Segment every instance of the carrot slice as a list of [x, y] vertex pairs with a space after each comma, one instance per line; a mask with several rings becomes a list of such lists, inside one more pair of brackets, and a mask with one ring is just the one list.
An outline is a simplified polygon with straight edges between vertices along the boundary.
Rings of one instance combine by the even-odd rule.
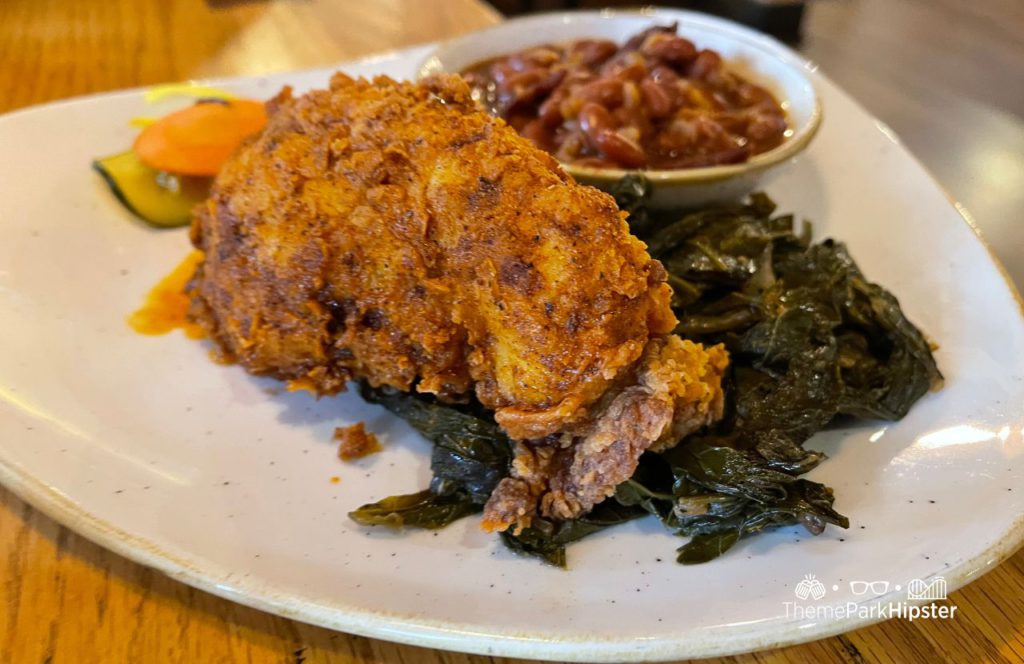
[[201, 102], [163, 117], [155, 123], [144, 128], [132, 146], [142, 162], [154, 169], [179, 174], [198, 176], [214, 176], [236, 147], [247, 137], [260, 131], [266, 125], [267, 117], [263, 103], [250, 100], [212, 100]]

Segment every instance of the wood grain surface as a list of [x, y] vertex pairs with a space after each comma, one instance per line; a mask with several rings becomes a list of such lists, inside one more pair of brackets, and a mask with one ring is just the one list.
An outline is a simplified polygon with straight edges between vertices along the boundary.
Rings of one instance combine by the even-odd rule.
[[[460, 33], [498, 21], [497, 13], [476, 0], [273, 0], [248, 2], [237, 0], [0, 0], [0, 111], [77, 94], [198, 77], [269, 72], [323, 65]], [[207, 662], [475, 664], [513, 661], [408, 647], [329, 631], [256, 611], [198, 591], [111, 553], [70, 532], [0, 488], [0, 663], [47, 662]], [[816, 643], [720, 660], [731, 662], [965, 662], [1024, 661], [1024, 551], [1019, 553], [987, 575], [949, 598], [959, 607], [955, 621], [892, 621]], [[942, 10], [966, 18], [980, 40], [1024, 33], [1019, 0], [1002, 0], [994, 13], [947, 0], [925, 3], [887, 1], [905, 14], [907, 5], [934, 7], [936, 27], [946, 25]], [[900, 37], [885, 33], [885, 16], [866, 21], [860, 13], [868, 5], [888, 12], [880, 2], [852, 0], [821, 8], [821, 19], [813, 23], [812, 47], [837, 60], [847, 42], [830, 39], [828, 30], [841, 31], [843, 11], [860, 17], [863, 33], [878, 46], [898, 48]], [[993, 131], [1012, 130], [1020, 117], [985, 106], [972, 117]], [[969, 78], [966, 83], [1010, 106], [1019, 100], [1022, 91]], [[880, 95], [866, 104], [885, 119], [887, 102], [902, 113], [909, 102]], [[850, 75], [869, 91], [877, 84], [864, 72]], [[1010, 59], [1020, 42], [1001, 51]], [[958, 109], [970, 121], [970, 107]], [[895, 60], [878, 70], [902, 65]]]

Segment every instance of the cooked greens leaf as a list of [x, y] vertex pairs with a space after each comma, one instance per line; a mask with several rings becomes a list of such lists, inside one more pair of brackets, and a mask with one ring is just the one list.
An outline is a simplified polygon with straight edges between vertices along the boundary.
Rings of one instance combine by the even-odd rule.
[[359, 524], [370, 526], [381, 525], [396, 529], [404, 527], [413, 527], [427, 529], [439, 529], [460, 518], [480, 511], [482, 507], [471, 502], [465, 494], [457, 493], [446, 495], [439, 495], [428, 489], [416, 493], [389, 497], [375, 503], [363, 505], [348, 515]]
[[660, 455], [674, 474], [673, 503], [664, 499], [665, 484], [635, 478], [618, 489], [616, 499], [628, 505], [641, 505], [692, 541], [680, 549], [680, 563], [707, 562], [732, 547], [741, 537], [775, 526], [800, 524], [816, 535], [829, 523], [846, 527], [847, 519], [833, 510], [831, 489], [796, 477], [814, 468], [825, 456], [802, 447], [806, 441], [840, 415], [897, 419], [942, 379], [925, 338], [905, 317], [896, 299], [881, 287], [866, 280], [843, 245], [830, 240], [811, 245], [809, 224], [796, 233], [793, 215], [774, 216], [775, 204], [764, 194], [753, 194], [747, 203], [677, 214], [676, 221], [652, 223], [653, 215], [642, 207], [650, 191], [636, 178], [615, 192], [630, 212], [639, 208], [645, 221], [633, 227], [668, 271], [679, 334], [704, 343], [725, 343], [731, 357], [728, 415], [712, 431], [692, 436]]
[[513, 551], [538, 557], [553, 565], [564, 568], [566, 564], [565, 546], [601, 530], [645, 515], [647, 512], [642, 507], [622, 505], [613, 500], [607, 500], [597, 505], [590, 513], [573, 520], [563, 521], [554, 521], [541, 518], [534, 518], [532, 526], [516, 534], [506, 531], [501, 534], [503, 542]]
[[414, 494], [394, 496], [360, 507], [348, 515], [362, 525], [385, 525], [393, 528], [408, 527], [437, 529], [465, 516], [479, 512], [497, 483], [507, 474], [511, 456], [511, 448], [508, 439], [493, 420], [486, 416], [437, 402], [428, 396], [401, 392], [390, 388], [373, 388], [362, 382], [360, 392], [365, 400], [382, 405], [407, 422], [434, 444], [431, 457], [432, 480], [430, 488]]
[[678, 550], [677, 562], [688, 565], [708, 562], [728, 551], [740, 539], [742, 532], [738, 529], [730, 529], [723, 532], [695, 536], [685, 545]]
[[720, 494], [766, 503], [770, 503], [785, 498], [787, 485], [796, 480], [792, 475], [773, 469], [756, 452], [737, 449], [732, 446], [734, 439], [707, 436], [688, 440], [663, 454], [676, 476], [675, 494], [682, 496], [688, 495], [693, 484]]
[[617, 182], [612, 188], [612, 192], [621, 210], [628, 213], [628, 222], [633, 233], [639, 235], [649, 228], [655, 221], [647, 206], [650, 195], [650, 188], [646, 179], [638, 175], [628, 175]]
[[766, 529], [784, 526], [801, 525], [813, 535], [820, 534], [829, 523], [845, 528], [849, 526], [848, 519], [832, 508], [833, 498], [832, 491], [820, 484], [798, 478], [785, 486], [784, 495], [768, 503], [748, 500], [741, 505], [737, 503], [726, 504], [727, 509], [719, 509], [718, 513], [690, 514], [677, 512], [680, 534], [692, 536], [692, 540], [679, 549], [680, 555], [677, 561], [687, 564], [705, 562], [710, 554], [719, 555], [736, 543], [741, 537], [759, 532]]
[[435, 478], [432, 487], [439, 493], [465, 492], [477, 504], [483, 505], [499, 481], [508, 474], [508, 467], [511, 461], [511, 446], [507, 437], [492, 419], [461, 410], [454, 406], [439, 403], [424, 395], [405, 393], [389, 388], [373, 388], [363, 383], [360, 387], [360, 393], [367, 401], [380, 404], [404, 420], [434, 444], [430, 465]]

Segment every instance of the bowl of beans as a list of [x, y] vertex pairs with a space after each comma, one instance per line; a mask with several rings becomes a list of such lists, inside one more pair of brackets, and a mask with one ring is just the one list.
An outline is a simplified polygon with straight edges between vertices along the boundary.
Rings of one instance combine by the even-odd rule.
[[642, 173], [652, 185], [651, 205], [669, 207], [696, 205], [739, 197], [757, 188], [767, 172], [792, 160], [812, 140], [822, 119], [821, 103], [808, 74], [813, 66], [773, 39], [722, 19], [679, 10], [568, 12], [523, 17], [439, 44], [420, 66], [420, 77], [442, 72], [460, 73], [469, 83], [475, 100], [487, 111], [505, 120], [522, 135], [557, 158], [567, 172], [579, 181], [608, 190], [626, 174]]

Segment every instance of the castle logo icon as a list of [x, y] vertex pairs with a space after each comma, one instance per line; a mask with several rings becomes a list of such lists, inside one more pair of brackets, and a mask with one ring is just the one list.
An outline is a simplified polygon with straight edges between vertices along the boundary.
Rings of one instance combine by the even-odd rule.
[[915, 579], [910, 582], [907, 587], [909, 600], [920, 600], [929, 601], [946, 600], [948, 590], [947, 583], [944, 577], [939, 576], [932, 579], [930, 583], [920, 579]]

